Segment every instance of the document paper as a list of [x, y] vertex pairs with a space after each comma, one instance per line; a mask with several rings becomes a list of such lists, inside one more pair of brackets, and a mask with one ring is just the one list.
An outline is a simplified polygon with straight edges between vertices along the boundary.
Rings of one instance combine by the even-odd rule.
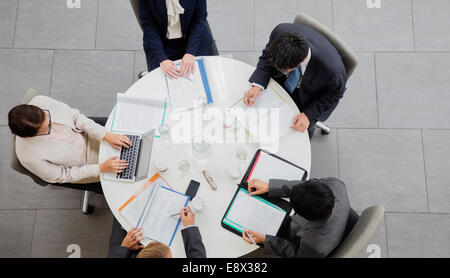
[[[171, 79], [166, 76], [166, 79], [172, 111], [177, 112], [195, 108], [197, 105], [201, 105], [203, 103], [212, 103], [212, 100], [206, 75], [204, 67], [203, 60], [201, 59], [196, 60], [194, 73], [187, 78], [179, 77], [176, 79]], [[176, 67], [180, 67], [178, 63]]]
[[117, 96], [117, 104], [114, 113], [113, 122], [111, 128], [112, 132], [143, 134], [155, 128], [155, 134], [158, 134], [158, 128], [163, 122], [165, 110], [165, 102], [151, 99], [147, 97], [118, 93]]
[[265, 91], [261, 92], [254, 105], [249, 107], [244, 104], [242, 100], [232, 108], [232, 113], [239, 124], [252, 136], [261, 144], [274, 142], [290, 131], [297, 113], [281, 96], [278, 92], [269, 85]]
[[161, 242], [170, 246], [174, 236], [178, 228], [180, 221], [178, 216], [171, 217], [172, 214], [177, 213], [188, 204], [189, 198], [188, 196], [175, 191], [163, 185], [160, 178], [154, 182], [129, 202], [120, 212], [129, 223], [135, 227], [142, 227], [144, 236], [148, 239]]
[[278, 158], [261, 151], [260, 150], [259, 154], [247, 179], [247, 183], [252, 179], [256, 178], [268, 183], [270, 179], [298, 180], [298, 181], [302, 180], [305, 171]]
[[227, 214], [223, 220], [223, 223], [241, 232], [245, 229], [255, 231], [264, 234], [275, 236], [277, 233], [286, 215], [286, 211], [263, 199], [257, 196], [250, 196], [247, 190], [240, 188]]

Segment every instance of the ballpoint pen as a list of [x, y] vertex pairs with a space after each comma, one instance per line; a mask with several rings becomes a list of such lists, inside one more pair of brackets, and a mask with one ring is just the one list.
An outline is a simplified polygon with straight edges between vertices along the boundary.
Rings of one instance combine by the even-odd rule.
[[[168, 217], [172, 217], [180, 214], [180, 212], [178, 212], [176, 213], [172, 214]], [[184, 211], [185, 214], [185, 216], [188, 211], [186, 208]]]
[[244, 233], [248, 236], [254, 245], [256, 245], [256, 243], [253, 238], [248, 232], [247, 234], [247, 232], [244, 228]]

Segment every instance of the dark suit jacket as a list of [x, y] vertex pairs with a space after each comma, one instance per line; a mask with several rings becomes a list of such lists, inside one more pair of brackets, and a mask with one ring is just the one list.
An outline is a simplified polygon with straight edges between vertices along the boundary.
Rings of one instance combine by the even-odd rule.
[[295, 89], [291, 96], [298, 107], [308, 117], [311, 122], [318, 121], [325, 121], [330, 115], [342, 97], [346, 89], [345, 85], [347, 79], [345, 67], [339, 54], [333, 45], [320, 33], [304, 25], [283, 23], [279, 25], [272, 31], [269, 42], [263, 51], [256, 68], [249, 81], [261, 85], [266, 89], [271, 77], [283, 86], [287, 76], [277, 70], [268, 60], [266, 56], [266, 51], [271, 41], [281, 34], [287, 32], [296, 32], [305, 36], [308, 40], [312, 55], [305, 72], [299, 89]]
[[[121, 228], [121, 226], [118, 221], [114, 218], [112, 232], [110, 239], [110, 246], [108, 254], [108, 258], [136, 258], [140, 250], [136, 251], [132, 251], [127, 248], [121, 246], [123, 240], [126, 236], [127, 232]], [[182, 235], [187, 258], [206, 258], [206, 251], [202, 241], [201, 235], [198, 227], [194, 226], [181, 230]]]
[[[169, 58], [166, 54], [163, 42], [167, 40], [166, 38], [168, 23], [167, 9], [165, 0], [140, 0], [140, 17], [144, 35], [144, 49], [147, 55], [154, 56], [159, 63]], [[180, 15], [180, 20], [183, 37], [187, 38], [187, 45], [186, 52], [195, 56], [199, 55], [199, 50], [204, 44], [209, 49], [212, 43], [212, 36], [206, 27], [207, 9], [206, 0], [180, 0], [180, 4], [184, 9], [184, 14]]]

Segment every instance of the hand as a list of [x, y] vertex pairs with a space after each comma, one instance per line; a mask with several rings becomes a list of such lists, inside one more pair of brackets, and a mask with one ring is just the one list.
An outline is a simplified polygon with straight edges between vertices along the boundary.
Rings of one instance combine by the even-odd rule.
[[[248, 187], [249, 193], [251, 196], [256, 195], [258, 195], [266, 193], [269, 191], [269, 184], [262, 181], [258, 179], [253, 179], [248, 183]], [[255, 189], [255, 191], [251, 191], [254, 189]]]
[[120, 157], [115, 156], [117, 157], [113, 157], [105, 161], [104, 163], [100, 164], [100, 172], [109, 172], [120, 173], [124, 171], [128, 165], [125, 160], [116, 160]]
[[195, 67], [195, 56], [187, 53], [183, 56], [181, 63], [181, 76], [188, 78], [190, 74], [193, 74]]
[[254, 104], [257, 98], [258, 98], [261, 91], [261, 88], [257, 86], [252, 86], [249, 90], [244, 93], [244, 97], [243, 99], [245, 105], [250, 106]]
[[142, 231], [142, 227], [138, 229], [134, 227], [128, 231], [128, 232], [121, 245], [123, 247], [125, 247], [131, 250], [138, 250], [144, 248], [144, 246], [139, 244], [140, 241], [144, 240], [143, 234]]
[[122, 146], [126, 148], [128, 148], [131, 146], [131, 142], [127, 136], [126, 135], [111, 133], [107, 132], [103, 139], [104, 140], [110, 144], [113, 148], [120, 150]]
[[242, 235], [244, 241], [249, 242], [247, 243], [253, 244], [253, 242], [251, 240], [246, 234], [247, 233], [252, 237], [256, 244], [263, 243], [265, 242], [265, 235], [257, 232], [251, 231], [253, 230], [245, 230]]
[[189, 226], [196, 224], [195, 223], [195, 215], [194, 215], [189, 207], [185, 207], [181, 209], [180, 214], [181, 221], [184, 227]]
[[160, 63], [161, 70], [171, 79], [178, 79], [176, 78], [180, 76], [180, 71], [173, 61], [172, 61], [168, 59]]
[[292, 124], [291, 128], [296, 130], [300, 132], [304, 132], [308, 129], [310, 122], [306, 114], [302, 113], [297, 115], [296, 114], [293, 125]]

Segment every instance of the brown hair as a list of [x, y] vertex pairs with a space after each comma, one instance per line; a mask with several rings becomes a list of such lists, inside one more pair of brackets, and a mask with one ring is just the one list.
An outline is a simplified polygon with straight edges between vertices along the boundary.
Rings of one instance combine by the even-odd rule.
[[43, 110], [38, 107], [33, 105], [22, 104], [15, 107], [9, 111], [8, 116], [8, 124], [11, 131], [14, 134], [21, 137], [32, 137], [36, 135], [40, 127], [45, 119], [45, 115]]
[[166, 258], [168, 255], [170, 250], [168, 246], [167, 245], [160, 242], [155, 241], [150, 243], [143, 249], [138, 253], [137, 258]]

